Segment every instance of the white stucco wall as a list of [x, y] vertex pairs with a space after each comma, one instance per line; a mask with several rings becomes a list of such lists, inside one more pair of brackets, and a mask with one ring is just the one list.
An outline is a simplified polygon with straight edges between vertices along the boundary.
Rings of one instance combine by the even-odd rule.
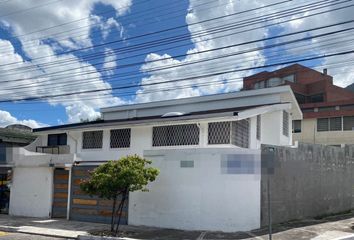
[[[136, 192], [130, 194], [128, 217], [129, 224], [189, 230], [210, 230], [230, 232], [251, 230], [260, 227], [260, 179], [259, 172], [260, 154], [258, 150], [220, 149], [207, 149], [156, 151], [146, 151], [144, 156], [152, 160], [155, 167], [159, 168], [161, 172], [156, 181], [149, 185], [150, 192]], [[254, 174], [229, 174], [223, 173], [221, 163], [227, 155], [236, 155], [244, 164], [250, 154], [254, 156]], [[194, 160], [194, 168], [181, 168], [180, 160]]]
[[17, 216], [44, 217], [50, 217], [51, 213], [52, 199], [52, 195], [53, 173], [52, 168], [48, 167], [15, 167], [13, 170], [13, 178], [11, 186], [10, 199], [10, 205], [9, 214]]

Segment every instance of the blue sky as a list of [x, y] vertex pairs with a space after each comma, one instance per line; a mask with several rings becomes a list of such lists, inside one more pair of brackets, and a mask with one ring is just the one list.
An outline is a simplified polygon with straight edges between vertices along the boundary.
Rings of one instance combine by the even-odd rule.
[[[62, 0], [52, 3], [46, 0], [38, 1], [30, 0], [24, 4], [19, 0], [14, 0], [0, 5], [0, 72], [0, 79], [23, 79], [18, 82], [3, 84], [3, 91], [0, 95], [1, 99], [17, 99], [23, 97], [57, 94], [106, 88], [113, 88], [140, 83], [144, 85], [157, 82], [183, 78], [193, 75], [244, 68], [266, 65], [282, 60], [318, 55], [334, 50], [322, 48], [320, 43], [309, 40], [298, 45], [298, 51], [286, 46], [273, 49], [254, 51], [245, 56], [234, 56], [201, 64], [193, 64], [159, 72], [147, 72], [155, 68], [183, 65], [202, 59], [276, 43], [290, 39], [280, 39], [258, 43], [243, 47], [234, 47], [219, 51], [174, 58], [174, 56], [203, 51], [222, 46], [278, 35], [344, 19], [350, 15], [350, 11], [329, 13], [323, 22], [321, 17], [308, 18], [237, 34], [232, 32], [248, 29], [246, 27], [198, 36], [198, 33], [216, 27], [226, 26], [235, 22], [280, 11], [295, 6], [294, 4], [285, 4], [211, 22], [194, 24], [208, 19], [227, 15], [260, 6], [257, 1], [221, 0], [216, 1], [186, 0], [147, 0], [143, 1], [125, 0], [120, 1], [108, 0], [81, 0], [74, 3], [68, 0]], [[39, 102], [22, 102], [0, 103], [0, 126], [17, 122], [31, 125], [33, 127], [62, 124], [99, 117], [99, 108], [114, 105], [195, 96], [237, 90], [240, 86], [242, 77], [262, 70], [231, 73], [211, 78], [198, 79], [188, 82], [191, 85], [186, 87], [186, 82], [140, 87], [82, 95], [72, 95], [55, 99], [49, 99]], [[352, 75], [342, 75], [333, 69], [333, 74], [339, 74], [339, 85], [346, 85], [352, 82]], [[172, 37], [166, 45], [157, 44], [137, 49], [137, 45]], [[314, 67], [332, 62], [321, 59], [302, 64]], [[282, 20], [309, 15], [312, 11], [308, 10]], [[174, 27], [179, 29], [158, 34], [150, 33]], [[262, 3], [266, 5], [276, 2], [269, 0]], [[19, 62], [9, 68], [6, 64]], [[299, 6], [309, 1], [298, 1]], [[183, 41], [178, 41], [178, 36], [184, 36]], [[23, 89], [10, 90], [29, 85]], [[313, 33], [306, 33], [302, 37], [309, 36]], [[314, 48], [304, 49], [312, 44]], [[148, 34], [143, 37], [135, 37], [143, 34]], [[53, 56], [42, 59], [42, 56]], [[106, 44], [116, 40], [114, 44]], [[171, 91], [163, 90], [170, 87]]]

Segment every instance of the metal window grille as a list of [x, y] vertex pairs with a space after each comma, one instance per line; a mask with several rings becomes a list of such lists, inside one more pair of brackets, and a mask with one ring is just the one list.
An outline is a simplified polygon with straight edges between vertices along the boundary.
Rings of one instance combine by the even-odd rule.
[[343, 130], [350, 131], [354, 130], [354, 116], [344, 116], [343, 119]]
[[177, 125], [161, 126], [153, 127], [153, 146], [173, 146], [194, 145], [199, 145], [199, 127], [195, 124], [185, 124], [183, 125]]
[[110, 147], [113, 148], [128, 148], [130, 147], [131, 137], [131, 129], [129, 128], [125, 129], [114, 129], [110, 131]]
[[285, 136], [289, 136], [289, 113], [285, 111], [283, 111], [283, 121], [282, 119], [283, 127], [282, 125], [283, 135]]
[[329, 131], [329, 119], [327, 118], [321, 118], [317, 119], [317, 131]]
[[243, 119], [245, 120], [236, 121], [232, 122], [231, 127], [231, 131], [232, 135], [231, 138], [231, 142], [232, 144], [240, 147], [247, 148], [249, 147], [249, 120], [247, 119]]
[[261, 115], [257, 115], [257, 124], [256, 129], [257, 127], [256, 132], [256, 136], [257, 140], [260, 140], [261, 136]]
[[213, 122], [208, 124], [208, 144], [230, 144], [231, 138], [230, 139], [231, 129], [231, 122]]
[[104, 131], [85, 131], [87, 132], [83, 132], [83, 137], [82, 148], [85, 149], [93, 149], [102, 148], [103, 132]]
[[341, 131], [342, 129], [342, 117], [332, 117], [334, 118], [330, 118], [330, 131]]

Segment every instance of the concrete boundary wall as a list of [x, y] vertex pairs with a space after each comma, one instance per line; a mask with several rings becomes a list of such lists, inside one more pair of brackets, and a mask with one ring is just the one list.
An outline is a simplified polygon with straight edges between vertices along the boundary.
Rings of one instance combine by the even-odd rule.
[[268, 224], [268, 220], [267, 177], [270, 176], [271, 189], [272, 217], [273, 223], [279, 223], [297, 219], [320, 216], [347, 211], [354, 208], [354, 146], [345, 146], [344, 148], [320, 145], [306, 144], [299, 144], [298, 148], [262, 145], [262, 164], [266, 159], [265, 154], [269, 149], [269, 147], [274, 148], [274, 173], [267, 176], [265, 168], [262, 168], [261, 185], [261, 225], [264, 226]]

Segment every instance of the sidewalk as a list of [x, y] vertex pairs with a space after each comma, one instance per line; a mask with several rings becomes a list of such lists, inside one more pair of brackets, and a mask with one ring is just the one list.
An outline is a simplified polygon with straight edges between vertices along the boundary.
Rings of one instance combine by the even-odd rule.
[[[295, 239], [312, 240], [335, 240], [343, 238], [346, 240], [354, 240], [354, 215], [341, 215], [319, 220], [296, 221], [275, 226], [273, 240], [291, 240]], [[100, 230], [106, 230], [110, 228], [107, 224], [102, 224], [72, 221], [68, 221], [61, 219], [43, 219], [33, 218], [15, 217], [4, 215], [0, 215], [0, 231], [24, 233], [69, 239], [76, 239], [78, 235], [88, 235], [88, 232]], [[219, 232], [186, 231], [146, 227], [128, 226], [122, 226], [121, 230], [131, 239], [179, 240], [180, 239], [189, 240], [233, 239], [256, 240], [268, 240], [267, 229], [261, 229], [250, 232], [225, 233]]]

